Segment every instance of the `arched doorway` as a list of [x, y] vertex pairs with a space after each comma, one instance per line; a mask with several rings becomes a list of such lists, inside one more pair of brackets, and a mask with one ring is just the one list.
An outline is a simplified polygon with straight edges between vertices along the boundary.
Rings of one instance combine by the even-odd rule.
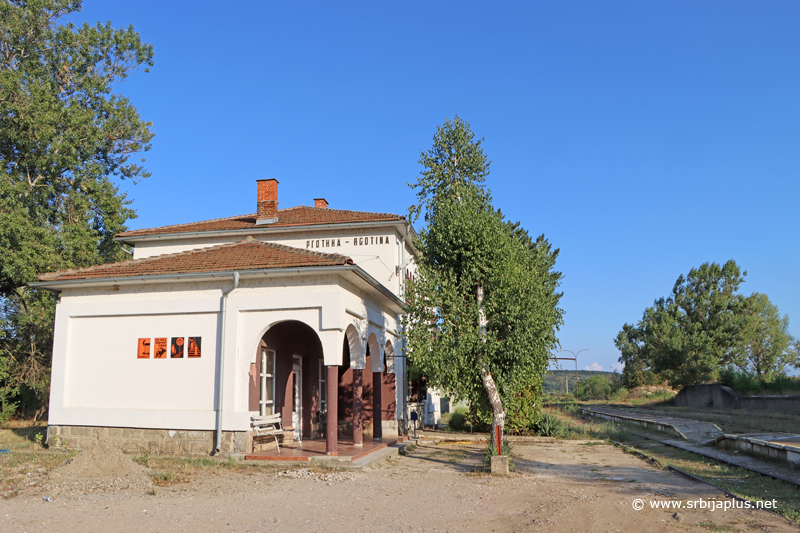
[[[366, 344], [364, 368], [360, 379], [357, 371], [351, 367], [351, 344], [346, 336], [343, 343], [343, 362], [338, 371], [338, 408], [339, 434], [358, 440], [358, 436], [354, 434], [354, 425], [358, 425], [359, 410], [356, 406], [358, 393], [360, 390], [360, 422], [364, 436], [380, 440], [383, 436], [383, 421], [394, 422], [396, 414], [396, 390], [394, 374], [387, 372], [388, 360], [384, 359], [383, 349], [392, 354], [393, 350], [391, 343], [387, 342], [385, 348], [378, 344], [377, 338], [373, 333]], [[392, 434], [396, 434], [395, 428]]]
[[249, 389], [249, 410], [263, 415], [280, 413], [284, 428], [294, 426], [296, 439], [311, 439], [324, 437], [323, 428], [326, 398], [325, 389], [326, 372], [324, 367], [322, 345], [316, 332], [308, 325], [300, 321], [291, 320], [273, 324], [260, 340], [250, 372]]

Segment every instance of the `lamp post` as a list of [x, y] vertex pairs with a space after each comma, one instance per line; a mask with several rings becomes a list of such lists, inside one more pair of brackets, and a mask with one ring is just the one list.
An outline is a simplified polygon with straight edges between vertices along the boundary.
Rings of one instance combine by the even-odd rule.
[[[572, 354], [574, 358], [562, 358], [568, 360], [573, 359], [575, 362], [575, 371], [576, 372], [575, 389], [576, 399], [577, 397], [577, 391], [578, 373], [577, 375], [578, 370], [577, 355], [584, 351], [591, 351], [591, 349], [582, 349], [576, 353], [569, 350], [561, 350], [561, 352], [568, 352]], [[567, 391], [568, 395], [568, 379], [565, 374], [565, 380]], [[557, 359], [562, 359], [561, 357]]]

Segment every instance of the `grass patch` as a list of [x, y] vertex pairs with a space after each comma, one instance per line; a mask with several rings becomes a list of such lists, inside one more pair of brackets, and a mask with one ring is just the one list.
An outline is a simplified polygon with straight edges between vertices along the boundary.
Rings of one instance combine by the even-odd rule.
[[448, 452], [448, 461], [452, 464], [459, 464], [466, 458], [467, 452], [463, 450], [452, 450]]
[[398, 453], [403, 456], [407, 456], [416, 449], [418, 445], [416, 444], [410, 444], [400, 449]]
[[161, 472], [159, 471], [150, 473], [150, 476], [155, 484], [162, 486], [167, 486], [177, 482], [188, 482], [188, 479], [186, 475], [181, 473], [177, 474], [170, 470]]
[[48, 472], [64, 463], [75, 456], [77, 452], [57, 451], [58, 452], [41, 451], [35, 452], [31, 447], [27, 449], [18, 449], [8, 453], [0, 454], [0, 497], [9, 498], [18, 495], [25, 486], [35, 486], [42, 482]]
[[[134, 455], [131, 459], [149, 470], [149, 474], [155, 484], [162, 486], [167, 486], [173, 484], [190, 482], [193, 475], [235, 472], [243, 474], [273, 473], [296, 466], [291, 464], [276, 464], [272, 463], [254, 464], [241, 462], [229, 457], [225, 459], [218, 459], [206, 457], [186, 457], [153, 455], [146, 453]], [[323, 464], [311, 466], [312, 470], [327, 471], [337, 468]]]
[[0, 449], [8, 449], [13, 451], [25, 448], [31, 448], [34, 444], [43, 443], [46, 438], [47, 427], [45, 422], [39, 422], [33, 425], [29, 422], [17, 421], [11, 421], [5, 423], [0, 431]]
[[42, 481], [48, 472], [75, 456], [76, 452], [70, 451], [51, 451], [43, 450], [41, 444], [44, 440], [46, 435], [46, 425], [43, 421], [32, 424], [27, 421], [12, 421], [6, 423], [0, 431], [0, 449], [7, 449], [10, 453], [0, 453], [0, 497], [7, 498], [16, 496], [26, 486], [36, 486]]

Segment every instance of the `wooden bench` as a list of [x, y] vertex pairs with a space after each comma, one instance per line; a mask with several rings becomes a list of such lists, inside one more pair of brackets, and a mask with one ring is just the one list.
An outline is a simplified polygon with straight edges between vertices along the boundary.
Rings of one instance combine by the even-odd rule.
[[278, 436], [285, 438], [285, 437], [294, 433], [293, 429], [286, 428], [282, 428], [281, 417], [280, 413], [272, 415], [251, 417], [251, 425], [253, 428], [253, 440], [258, 437], [268, 436], [269, 437], [274, 437], [279, 455], [280, 451]]

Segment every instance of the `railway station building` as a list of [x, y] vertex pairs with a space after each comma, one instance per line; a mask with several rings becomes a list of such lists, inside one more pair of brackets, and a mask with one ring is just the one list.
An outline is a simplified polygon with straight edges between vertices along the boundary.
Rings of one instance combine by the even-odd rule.
[[256, 214], [123, 232], [116, 239], [133, 248], [132, 260], [43, 274], [34, 286], [58, 292], [47, 440], [82, 447], [107, 439], [130, 451], [145, 449], [168, 453], [246, 453], [252, 451], [252, 417], [280, 413], [284, 427], [292, 427], [294, 440], [324, 439], [326, 453], [336, 456], [342, 437], [358, 446], [366, 439], [396, 436], [402, 427], [405, 409], [405, 365], [401, 335], [404, 284], [415, 266], [414, 228], [400, 215], [332, 209], [323, 198], [314, 199], [314, 205], [278, 209], [278, 181], [257, 180]]

